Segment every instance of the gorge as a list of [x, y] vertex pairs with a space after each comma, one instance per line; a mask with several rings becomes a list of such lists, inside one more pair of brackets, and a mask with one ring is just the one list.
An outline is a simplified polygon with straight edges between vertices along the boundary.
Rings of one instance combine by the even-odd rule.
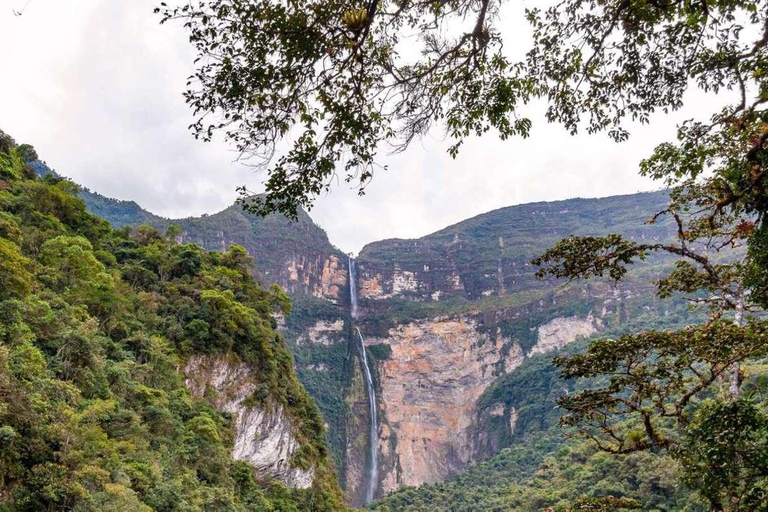
[[[256, 258], [256, 274], [265, 284], [277, 283], [291, 294], [295, 310], [278, 325], [292, 349], [299, 378], [320, 407], [341, 482], [351, 504], [357, 506], [402, 487], [440, 482], [536, 432], [555, 425], [552, 400], [569, 389], [553, 377], [550, 369], [532, 378], [529, 369], [545, 364], [549, 354], [594, 336], [621, 332], [643, 326], [683, 325], [692, 315], [683, 303], [656, 299], [651, 282], [667, 262], [653, 259], [639, 266], [621, 287], [606, 281], [572, 284], [535, 280], [529, 260], [565, 236], [617, 232], [636, 240], [665, 240], [675, 232], [668, 223], [644, 224], [644, 220], [667, 204], [665, 192], [645, 193], [600, 199], [580, 199], [509, 207], [484, 214], [416, 240], [386, 240], [366, 245], [356, 259], [347, 256], [329, 242], [326, 234], [302, 211], [296, 223], [279, 217], [258, 218], [245, 214], [236, 206], [208, 217], [172, 220], [152, 217], [135, 204], [113, 201], [86, 191], [82, 195], [93, 210], [120, 224], [147, 223], [165, 230], [171, 223], [181, 226], [180, 242], [195, 242], [219, 251], [237, 242]], [[526, 375], [538, 383], [535, 392], [520, 386], [517, 376]]]

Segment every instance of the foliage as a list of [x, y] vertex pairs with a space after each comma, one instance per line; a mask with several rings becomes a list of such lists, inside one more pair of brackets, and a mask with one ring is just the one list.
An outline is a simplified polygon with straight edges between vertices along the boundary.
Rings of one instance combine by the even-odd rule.
[[310, 206], [315, 195], [329, 188], [338, 164], [343, 164], [346, 180], [356, 182], [361, 192], [374, 173], [377, 152], [384, 141], [401, 150], [438, 123], [453, 140], [448, 152], [455, 155], [465, 138], [493, 130], [503, 139], [513, 135], [528, 136], [532, 125], [520, 108], [534, 98], [547, 98], [547, 120], [561, 123], [573, 134], [583, 127], [589, 132], [607, 131], [616, 141], [628, 138], [626, 120], [648, 123], [653, 112], [679, 110], [689, 84], [715, 95], [721, 109], [708, 121], [690, 120], [678, 130], [679, 144], [663, 143], [644, 165], [643, 173], [674, 183], [701, 178], [714, 169], [702, 185], [711, 206], [719, 209], [738, 204], [751, 211], [764, 211], [765, 141], [766, 45], [765, 2], [734, 1], [657, 3], [647, 2], [564, 0], [546, 9], [533, 8], [525, 11], [533, 30], [532, 44], [522, 62], [511, 61], [503, 51], [505, 38], [499, 24], [502, 1], [407, 2], [374, 0], [355, 6], [346, 2], [305, 0], [287, 5], [274, 1], [201, 0], [179, 7], [159, 6], [163, 21], [182, 20], [198, 53], [198, 67], [185, 96], [198, 118], [192, 129], [197, 137], [208, 139], [221, 129], [243, 155], [259, 157], [265, 165], [272, 160], [281, 139], [289, 141], [289, 149], [268, 169], [267, 196], [245, 206], [262, 214], [277, 211], [295, 215], [299, 206]]
[[650, 448], [667, 448], [675, 443], [680, 425], [687, 425], [696, 402], [711, 393], [711, 386], [725, 375], [734, 364], [768, 353], [768, 323], [752, 320], [743, 328], [725, 320], [674, 331], [648, 331], [633, 335], [625, 335], [615, 340], [603, 339], [591, 343], [585, 354], [555, 358], [555, 363], [561, 368], [563, 377], [579, 379], [601, 377], [607, 378], [579, 392], [560, 398], [559, 402], [568, 412], [561, 420], [564, 425], [578, 426], [582, 434], [594, 440], [601, 449], [614, 453], [627, 453]]
[[[762, 232], [763, 217], [759, 200], [750, 190], [761, 185], [753, 181], [743, 193], [736, 190], [743, 184], [740, 177], [730, 186], [725, 180], [738, 175], [740, 165], [735, 159], [697, 181], [700, 172], [680, 167], [674, 176], [691, 174], [672, 189], [670, 206], [647, 220], [649, 224], [664, 216], [672, 218], [678, 230], [674, 242], [634, 242], [617, 235], [566, 238], [532, 261], [541, 267], [536, 276], [575, 279], [607, 275], [616, 282], [625, 278], [627, 266], [655, 251], [677, 257], [674, 267], [656, 282], [658, 297], [683, 296], [693, 304], [707, 306], [709, 315], [705, 324], [675, 332], [648, 331], [594, 342], [585, 354], [555, 359], [565, 378], [590, 379], [583, 390], [558, 400], [568, 413], [561, 419], [564, 425], [577, 427], [581, 434], [595, 441], [600, 448], [616, 454], [648, 449], [669, 449], [680, 458], [685, 473], [693, 473], [696, 461], [684, 455], [678, 447], [687, 445], [693, 452], [704, 449], [711, 438], [726, 438], [735, 425], [728, 425], [729, 419], [738, 422], [740, 416], [725, 414], [721, 421], [701, 423], [716, 430], [705, 432], [685, 430], [701, 399], [714, 394], [719, 384], [722, 392], [717, 406], [726, 414], [741, 396], [743, 382], [742, 363], [768, 354], [765, 321], [746, 317], [765, 306], [767, 276], [764, 249], [757, 234]], [[739, 511], [754, 504], [753, 492], [761, 495], [761, 484], [745, 489], [734, 479], [720, 480], [720, 487], [698, 488], [716, 510]], [[721, 459], [722, 471], [738, 474], [748, 472], [749, 463], [741, 456]], [[719, 468], [699, 465], [701, 480], [715, 479]], [[718, 154], [718, 164], [728, 155]], [[722, 319], [733, 314], [733, 323]]]
[[[673, 216], [691, 212], [694, 221], [679, 230], [678, 256], [691, 259], [684, 241], [712, 237], [723, 246], [735, 243], [748, 245], [751, 263], [737, 270], [752, 290], [752, 301], [765, 303], [766, 274], [759, 262], [765, 260], [761, 234], [765, 232], [766, 188], [766, 73], [768, 35], [765, 3], [744, 1], [704, 3], [674, 2], [669, 4], [620, 2], [597, 3], [580, 0], [567, 0], [544, 12], [533, 10], [528, 15], [534, 26], [536, 46], [528, 57], [537, 76], [551, 83], [549, 118], [563, 123], [574, 132], [583, 120], [590, 132], [607, 129], [619, 141], [628, 135], [621, 123], [628, 117], [645, 123], [656, 109], [667, 111], [681, 107], [688, 83], [716, 95], [723, 108], [706, 121], [693, 118], [678, 128], [678, 143], [662, 143], [641, 166], [642, 173], [673, 187]], [[684, 266], [673, 278], [675, 290], [684, 290], [684, 279], [690, 277], [688, 289], [717, 285], [709, 267], [702, 269], [709, 277]], [[643, 249], [615, 246], [615, 254], [642, 256]]]
[[[719, 421], [702, 424], [715, 429], [705, 433], [687, 430], [703, 398], [715, 397], [722, 411], [729, 411], [727, 404], [740, 399], [743, 383], [742, 364], [768, 353], [765, 321], [746, 316], [761, 309], [765, 293], [760, 276], [767, 273], [751, 239], [755, 232], [754, 212], [742, 204], [730, 203], [721, 208], [713, 204], [707, 188], [710, 184], [705, 180], [703, 185], [688, 181], [672, 190], [670, 206], [649, 219], [649, 224], [664, 216], [671, 217], [677, 228], [676, 240], [668, 242], [635, 242], [618, 235], [566, 238], [533, 261], [539, 268], [536, 276], [575, 279], [607, 276], [616, 281], [624, 279], [629, 265], [655, 251], [677, 257], [674, 266], [655, 282], [659, 298], [683, 296], [693, 304], [708, 307], [708, 318], [704, 324], [675, 331], [651, 330], [593, 342], [585, 354], [555, 358], [564, 378], [579, 379], [582, 389], [557, 400], [566, 411], [560, 423], [575, 428], [605, 451], [618, 454], [647, 450], [670, 450], [682, 462], [683, 472], [706, 481], [718, 474], [717, 468], [697, 464], [679, 447], [686, 446], [693, 453], [704, 449], [710, 437], [725, 438], [734, 425], [728, 425], [729, 415]], [[746, 490], [733, 478], [704, 489], [688, 478], [686, 482], [701, 491], [715, 509], [738, 511], [752, 504], [751, 491], [759, 493], [760, 485]], [[727, 473], [741, 474], [748, 471], [745, 459], [731, 456], [720, 461]], [[723, 503], [720, 494], [728, 495], [727, 503]], [[733, 320], [723, 320], [732, 314]]]
[[20, 144], [16, 149], [20, 157], [26, 162], [33, 162], [39, 159], [38, 155], [34, 147], [28, 144]]
[[[295, 376], [291, 354], [274, 328], [274, 313], [290, 313], [290, 304], [280, 288], [265, 289], [250, 277], [251, 262], [241, 247], [233, 246], [223, 253], [208, 252], [193, 244], [180, 245], [151, 228], [113, 231], [106, 222], [87, 213], [75, 186], [51, 173], [39, 178], [25, 164], [15, 145], [9, 145], [1, 160], [4, 184], [0, 204], [0, 495], [0, 510], [142, 511], [147, 510], [333, 510], [345, 508], [329, 462], [320, 413]], [[226, 355], [249, 363], [261, 389], [266, 390], [260, 400], [282, 404], [296, 422], [299, 446], [294, 463], [299, 467], [315, 466], [317, 476], [311, 490], [290, 490], [260, 479], [251, 467], [231, 459], [232, 418], [213, 409], [204, 401], [192, 400], [180, 372], [186, 358], [199, 352]]]
[[650, 511], [677, 510], [690, 512], [707, 510], [703, 503], [676, 484], [676, 463], [670, 456], [642, 453], [615, 457], [599, 451], [595, 446], [585, 441], [565, 441], [557, 435], [537, 435], [502, 451], [490, 459], [472, 466], [457, 476], [442, 483], [425, 485], [418, 488], [403, 488], [368, 506], [370, 510], [393, 511], [446, 511], [457, 512], [481, 510], [496, 511], [518, 510], [571, 512], [581, 510], [618, 511], [639, 509]]
[[[198, 138], [210, 139], [215, 131], [222, 130], [242, 154], [270, 161], [280, 140], [289, 139], [293, 145], [270, 169], [266, 196], [245, 206], [260, 213], [280, 212], [295, 216], [299, 206], [310, 207], [313, 197], [329, 187], [337, 164], [343, 162], [347, 181], [355, 181], [361, 190], [372, 176], [379, 142], [388, 141], [401, 150], [438, 120], [455, 140], [453, 154], [468, 135], [496, 129], [503, 138], [516, 134], [528, 135], [530, 121], [513, 116], [514, 105], [530, 96], [529, 84], [515, 76], [512, 66], [502, 52], [502, 39], [493, 27], [499, 8], [494, 1], [417, 2], [373, 1], [357, 6], [341, 1], [302, 0], [288, 6], [271, 1], [212, 0], [172, 8], [161, 3], [162, 21], [182, 20], [199, 55], [199, 66], [185, 96], [198, 117], [192, 129]], [[454, 36], [455, 25], [467, 25]], [[416, 40], [408, 35], [423, 33]]]
[[768, 511], [768, 455], [768, 416], [762, 407], [746, 398], [728, 403], [708, 401], [698, 409], [686, 431], [685, 440], [678, 450], [685, 472], [683, 478], [687, 485], [697, 490], [719, 509], [725, 506], [741, 506], [747, 511]]
[[346, 458], [347, 442], [344, 426], [345, 418], [351, 413], [343, 397], [342, 389], [347, 376], [349, 357], [346, 332], [342, 331], [335, 335], [329, 334], [330, 344], [317, 344], [307, 341], [305, 335], [307, 330], [315, 326], [318, 321], [333, 323], [348, 320], [347, 313], [328, 301], [307, 296], [297, 295], [293, 300], [293, 309], [291, 315], [286, 318], [286, 336], [295, 359], [297, 375], [322, 412], [323, 419], [328, 425], [327, 432], [328, 442], [339, 474], [343, 482], [343, 463]]

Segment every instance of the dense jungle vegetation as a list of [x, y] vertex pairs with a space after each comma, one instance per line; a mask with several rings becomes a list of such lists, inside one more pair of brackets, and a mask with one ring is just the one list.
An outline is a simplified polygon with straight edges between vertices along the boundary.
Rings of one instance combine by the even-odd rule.
[[[40, 178], [26, 162], [38, 159], [30, 145], [17, 146], [11, 138], [0, 131], [0, 511], [137, 511], [254, 510], [295, 511], [344, 509], [344, 504], [330, 463], [321, 414], [294, 374], [292, 357], [275, 328], [274, 312], [290, 313], [290, 301], [278, 287], [266, 290], [250, 276], [252, 261], [241, 246], [231, 246], [225, 253], [209, 252], [194, 244], [177, 245], [173, 227], [166, 234], [149, 227], [113, 230], [107, 222], [88, 213], [73, 183], [50, 174]], [[186, 357], [195, 354], [225, 354], [249, 363], [259, 383], [252, 404], [281, 404], [296, 422], [300, 446], [292, 462], [296, 467], [317, 469], [312, 489], [291, 491], [280, 484], [260, 481], [248, 464], [231, 459], [232, 418], [189, 396], [181, 373]]]

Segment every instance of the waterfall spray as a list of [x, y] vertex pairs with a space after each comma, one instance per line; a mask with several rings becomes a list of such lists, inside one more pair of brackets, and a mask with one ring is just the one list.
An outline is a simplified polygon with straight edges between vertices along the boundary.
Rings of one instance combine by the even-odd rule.
[[[355, 327], [358, 336], [361, 359], [368, 397], [370, 421], [369, 430], [369, 459], [366, 474], [366, 485], [365, 504], [373, 499], [377, 484], [378, 474], [377, 448], [378, 442], [378, 416], [375, 389], [370, 368], [368, 363], [363, 336], [359, 327]], [[353, 320], [357, 318], [358, 307], [357, 303], [356, 276], [356, 263], [354, 259], [349, 257], [349, 271], [351, 314]]]

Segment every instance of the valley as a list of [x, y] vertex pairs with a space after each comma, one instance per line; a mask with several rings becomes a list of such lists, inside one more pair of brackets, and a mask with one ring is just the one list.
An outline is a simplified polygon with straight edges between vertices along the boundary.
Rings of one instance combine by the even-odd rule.
[[[569, 383], [556, 381], [546, 360], [555, 351], [567, 349], [595, 336], [618, 334], [640, 328], [682, 326], [694, 318], [684, 302], [656, 299], [653, 281], [667, 265], [664, 259], [644, 261], [620, 286], [607, 281], [571, 283], [536, 280], [530, 260], [565, 236], [616, 232], [636, 240], [668, 240], [674, 233], [669, 223], [646, 225], [642, 222], [667, 205], [666, 192], [513, 206], [484, 214], [416, 240], [385, 240], [367, 245], [355, 259], [348, 258], [303, 211], [295, 223], [276, 217], [259, 218], [243, 213], [236, 205], [214, 215], [172, 221], [152, 216], [134, 204], [108, 200], [87, 191], [82, 195], [91, 210], [120, 225], [147, 223], [163, 230], [173, 223], [181, 227], [179, 243], [195, 242], [211, 250], [224, 250], [231, 244], [243, 245], [256, 260], [256, 275], [265, 284], [276, 283], [289, 292], [295, 307], [292, 314], [278, 322], [294, 355], [298, 377], [321, 408], [333, 457], [350, 504], [357, 506], [402, 488], [442, 482], [532, 436], [550, 431], [558, 422], [553, 400], [569, 391]], [[529, 368], [543, 368], [541, 376], [530, 374]], [[529, 375], [521, 384], [518, 375]]]

